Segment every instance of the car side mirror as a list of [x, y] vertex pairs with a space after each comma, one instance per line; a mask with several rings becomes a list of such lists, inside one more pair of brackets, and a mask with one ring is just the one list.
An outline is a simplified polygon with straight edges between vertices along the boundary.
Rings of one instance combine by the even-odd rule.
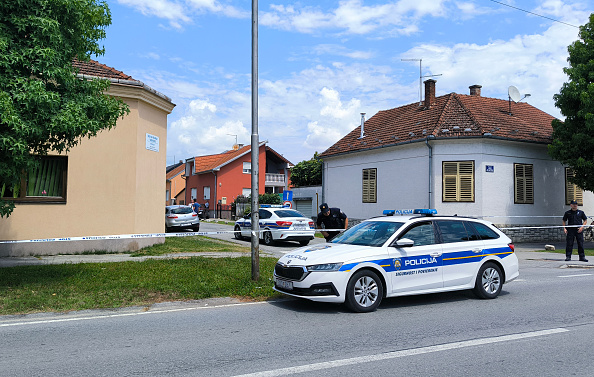
[[399, 247], [410, 247], [414, 246], [414, 241], [410, 239], [406, 238], [404, 238], [397, 240], [394, 244], [394, 246]]

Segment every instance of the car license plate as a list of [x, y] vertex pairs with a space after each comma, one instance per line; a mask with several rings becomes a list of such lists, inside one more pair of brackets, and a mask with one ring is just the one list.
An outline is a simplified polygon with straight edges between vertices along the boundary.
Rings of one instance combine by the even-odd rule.
[[296, 230], [305, 230], [307, 229], [305, 225], [295, 225], [294, 228]]
[[293, 282], [289, 281], [286, 281], [277, 279], [276, 282], [277, 287], [282, 289], [289, 290], [293, 290]]

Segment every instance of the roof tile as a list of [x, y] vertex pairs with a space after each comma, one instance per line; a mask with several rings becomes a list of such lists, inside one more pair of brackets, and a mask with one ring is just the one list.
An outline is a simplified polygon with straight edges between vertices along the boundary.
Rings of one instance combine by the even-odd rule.
[[473, 95], [450, 94], [434, 98], [436, 103], [427, 109], [415, 103], [392, 109], [380, 111], [364, 123], [364, 138], [360, 138], [361, 130], [359, 126], [318, 156], [324, 157], [351, 152], [422, 140], [431, 135], [437, 138], [481, 137], [488, 133], [495, 137], [527, 142], [550, 143], [553, 130], [551, 124], [554, 117], [526, 103], [511, 103], [511, 115], [509, 109], [509, 101]]

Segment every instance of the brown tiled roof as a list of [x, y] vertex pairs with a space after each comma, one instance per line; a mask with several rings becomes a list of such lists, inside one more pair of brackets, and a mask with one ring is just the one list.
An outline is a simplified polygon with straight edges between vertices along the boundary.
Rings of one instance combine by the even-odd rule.
[[179, 162], [176, 164], [174, 164], [166, 167], [166, 180], [168, 180], [172, 178], [181, 172], [185, 170], [185, 165], [183, 162]]
[[73, 66], [78, 69], [78, 73], [80, 74], [97, 77], [128, 80], [132, 80], [137, 81], [130, 76], [122, 72], [93, 60], [92, 59], [87, 62], [82, 62], [77, 59], [73, 59]]
[[[207, 172], [227, 164], [236, 158], [241, 156], [251, 151], [251, 145], [247, 145], [235, 150], [231, 150], [218, 154], [194, 157], [195, 169], [196, 173]], [[266, 145], [266, 151], [272, 153], [280, 159], [292, 165], [290, 161], [286, 159], [271, 148]], [[260, 142], [260, 147], [266, 143], [267, 142]]]
[[246, 153], [250, 152], [251, 148], [250, 144], [242, 147], [237, 150], [231, 150], [218, 154], [194, 157], [194, 162], [196, 174], [197, 173], [210, 171], [216, 168], [224, 165], [228, 163], [232, 160]]
[[554, 117], [526, 103], [511, 103], [511, 116], [509, 112], [509, 101], [473, 95], [450, 94], [434, 98], [435, 102], [428, 110], [416, 103], [388, 110], [380, 111], [364, 123], [364, 138], [359, 139], [361, 131], [359, 126], [318, 156], [322, 158], [339, 154], [384, 147], [424, 140], [431, 135], [436, 139], [479, 137], [487, 137], [548, 144], [551, 140], [552, 130], [551, 123]]

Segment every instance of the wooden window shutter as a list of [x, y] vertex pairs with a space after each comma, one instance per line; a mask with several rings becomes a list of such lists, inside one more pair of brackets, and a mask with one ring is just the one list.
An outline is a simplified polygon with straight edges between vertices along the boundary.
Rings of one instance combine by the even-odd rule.
[[445, 202], [474, 202], [474, 161], [467, 161], [445, 162], [442, 163], [443, 175], [443, 191], [442, 200]]
[[362, 203], [377, 203], [377, 169], [363, 169], [362, 174]]
[[565, 168], [565, 174], [566, 196], [566, 205], [569, 205], [572, 200], [576, 200], [579, 205], [583, 205], [583, 190], [576, 185], [570, 182], [570, 178], [573, 178], [575, 174], [573, 170], [569, 168]]
[[515, 193], [515, 204], [534, 204], [534, 191], [533, 168], [533, 164], [514, 164]]

